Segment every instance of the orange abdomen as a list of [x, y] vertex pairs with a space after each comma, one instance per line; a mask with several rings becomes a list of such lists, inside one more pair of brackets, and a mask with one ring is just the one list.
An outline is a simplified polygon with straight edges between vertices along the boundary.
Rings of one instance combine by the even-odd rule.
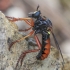
[[46, 44], [43, 51], [42, 50], [41, 60], [42, 60], [48, 57], [48, 56], [50, 52], [50, 38], [46, 40]]

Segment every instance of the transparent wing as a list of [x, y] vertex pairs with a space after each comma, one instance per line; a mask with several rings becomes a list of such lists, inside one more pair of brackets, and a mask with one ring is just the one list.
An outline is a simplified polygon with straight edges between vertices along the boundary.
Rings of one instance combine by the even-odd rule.
[[64, 66], [64, 63], [63, 65], [64, 61], [64, 59], [60, 48], [55, 36], [53, 32], [52, 31], [52, 35], [54, 39], [56, 46], [60, 52], [63, 62], [63, 63], [62, 63], [63, 67], [62, 70], [63, 70]]

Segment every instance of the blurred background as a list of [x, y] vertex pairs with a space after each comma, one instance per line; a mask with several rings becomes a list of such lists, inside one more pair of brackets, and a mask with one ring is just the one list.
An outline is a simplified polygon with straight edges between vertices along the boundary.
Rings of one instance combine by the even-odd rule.
[[[61, 49], [63, 53], [69, 56], [70, 56], [70, 29], [69, 31], [70, 27], [70, 0], [0, 0], [0, 11], [1, 11], [7, 16], [20, 18], [21, 17], [25, 17], [23, 18], [28, 17], [28, 13], [31, 12], [35, 11], [38, 5], [40, 6], [39, 10], [40, 9], [43, 16], [45, 16], [51, 20], [53, 24], [53, 30], [55, 35], [57, 39]], [[29, 27], [26, 23], [22, 22], [18, 21], [20, 22], [16, 22], [16, 24], [17, 24], [19, 29], [25, 29]], [[51, 35], [51, 46], [52, 44], [55, 48], [55, 44], [53, 40], [53, 38]]]

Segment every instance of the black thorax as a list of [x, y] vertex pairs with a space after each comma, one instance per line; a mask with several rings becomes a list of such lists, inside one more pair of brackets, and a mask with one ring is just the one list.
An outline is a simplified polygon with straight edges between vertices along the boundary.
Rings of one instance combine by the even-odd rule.
[[45, 46], [47, 44], [46, 41], [49, 37], [50, 35], [48, 32], [47, 28], [51, 26], [49, 25], [52, 25], [51, 21], [49, 19], [47, 20], [42, 19], [42, 17], [40, 17], [35, 21], [33, 29], [35, 32], [35, 34], [39, 34], [38, 33], [42, 34], [42, 47], [38, 55], [37, 54], [37, 59], [41, 59], [39, 58], [43, 55], [41, 54], [44, 54]]

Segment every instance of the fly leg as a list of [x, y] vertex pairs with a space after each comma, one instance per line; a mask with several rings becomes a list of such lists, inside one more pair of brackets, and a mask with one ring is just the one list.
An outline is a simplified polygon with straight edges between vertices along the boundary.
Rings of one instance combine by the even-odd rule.
[[31, 31], [28, 35], [19, 39], [15, 41], [10, 44], [9, 49], [9, 51], [11, 47], [16, 43], [21, 41], [30, 36], [35, 32], [33, 31]]
[[20, 18], [10, 17], [6, 16], [9, 20], [9, 21], [13, 22], [18, 21], [24, 21], [29, 25], [32, 27], [33, 25], [34, 27], [34, 22], [32, 18]]
[[32, 27], [27, 28], [29, 29], [21, 30], [18, 31], [27, 31], [31, 29]]
[[19, 58], [17, 62], [16, 67], [17, 68], [19, 62], [20, 62], [22, 66], [22, 62], [27, 53], [36, 52], [40, 50], [41, 48], [41, 44], [37, 36], [35, 35], [34, 37], [37, 43], [38, 47], [38, 49], [30, 50], [26, 50], [24, 53], [23, 51]]

